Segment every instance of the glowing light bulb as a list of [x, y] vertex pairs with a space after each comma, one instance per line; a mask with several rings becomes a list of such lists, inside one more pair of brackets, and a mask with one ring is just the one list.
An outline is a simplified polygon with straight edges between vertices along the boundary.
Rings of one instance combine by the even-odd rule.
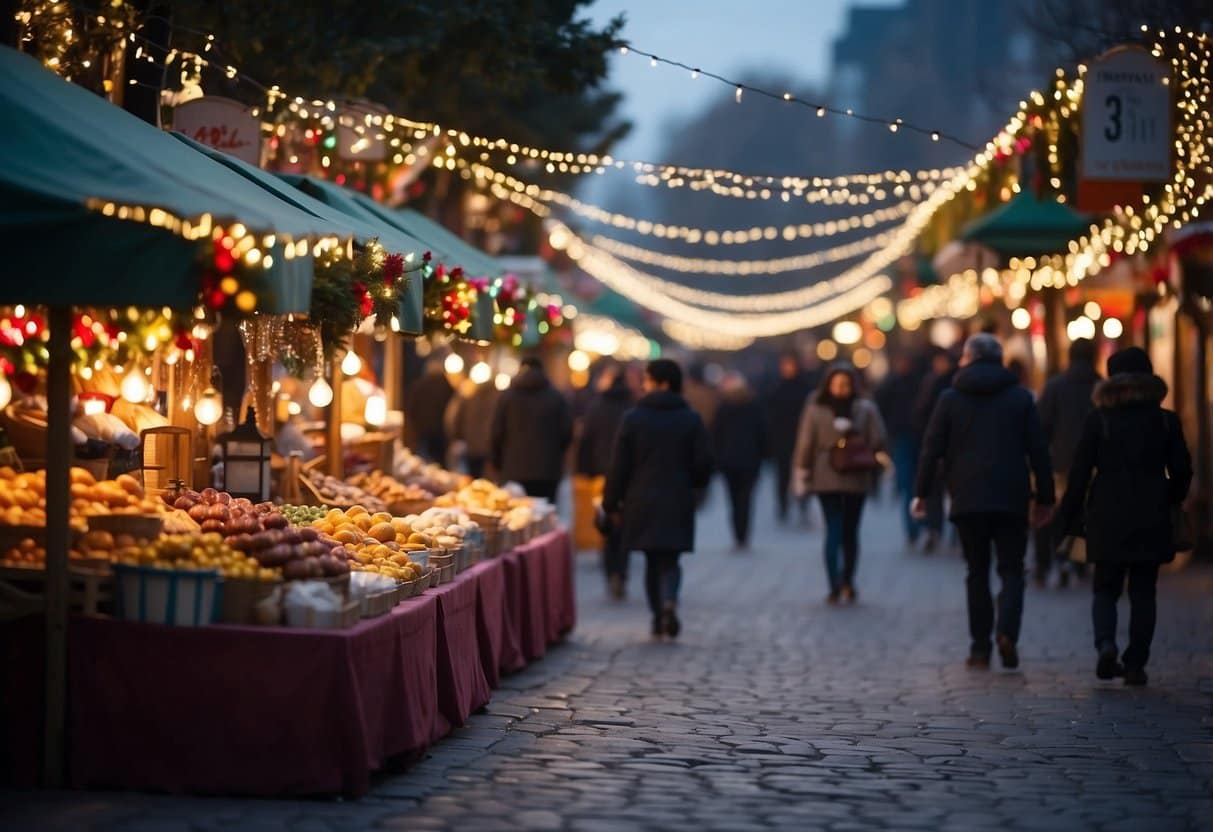
[[444, 362], [444, 368], [447, 373], [453, 375], [460, 373], [465, 368], [464, 360], [456, 353], [451, 353], [446, 358]]
[[510, 387], [511, 381], [510, 376], [505, 373], [498, 373], [495, 379], [495, 386], [498, 391], [505, 391]]
[[83, 411], [86, 416], [97, 415], [104, 413], [106, 409], [105, 402], [99, 399], [91, 399], [83, 402]]
[[583, 372], [589, 369], [591, 362], [590, 356], [586, 353], [580, 350], [573, 350], [568, 357], [568, 365], [570, 369], [576, 372]]
[[381, 395], [377, 393], [368, 397], [365, 404], [364, 413], [364, 421], [369, 425], [375, 427], [381, 427], [386, 421], [387, 414], [386, 399]]
[[362, 361], [355, 351], [351, 350], [345, 354], [341, 364], [341, 369], [344, 375], [349, 376], [355, 376], [361, 371], [362, 365]]
[[213, 387], [208, 387], [201, 395], [193, 409], [195, 418], [201, 425], [208, 426], [216, 424], [221, 418], [223, 409], [222, 404], [222, 398], [219, 392]]
[[6, 376], [0, 373], [0, 408], [6, 407], [10, 403], [12, 396], [12, 387]]
[[482, 361], [475, 364], [471, 369], [469, 373], [470, 380], [479, 385], [487, 382], [492, 379], [492, 371], [490, 366], [486, 362]]
[[333, 400], [333, 390], [326, 380], [322, 377], [315, 380], [308, 393], [308, 399], [311, 404], [316, 407], [321, 408], [329, 406]]
[[1029, 328], [1032, 322], [1031, 313], [1025, 308], [1021, 307], [1014, 310], [1011, 315], [1011, 321], [1013, 326], [1018, 330], [1025, 330]]
[[141, 403], [146, 401], [150, 392], [150, 386], [142, 372], [136, 369], [132, 369], [126, 375], [121, 384], [120, 389], [122, 398], [132, 403]]
[[1123, 334], [1124, 329], [1121, 321], [1115, 318], [1106, 318], [1103, 324], [1102, 329], [1104, 337], [1110, 340], [1115, 340], [1120, 338]]
[[844, 345], [851, 345], [859, 342], [862, 337], [862, 327], [856, 321], [840, 321], [833, 327], [833, 339], [838, 343]]
[[1085, 316], [1089, 318], [1093, 321], [1098, 321], [1102, 314], [1102, 309], [1097, 301], [1088, 301], [1083, 308]]

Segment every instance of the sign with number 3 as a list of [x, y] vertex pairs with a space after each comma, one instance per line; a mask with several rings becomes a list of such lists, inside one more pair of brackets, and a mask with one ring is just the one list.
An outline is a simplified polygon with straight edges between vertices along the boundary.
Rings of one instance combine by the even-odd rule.
[[1084, 80], [1082, 126], [1082, 173], [1086, 179], [1143, 182], [1168, 180], [1171, 172], [1172, 132], [1171, 126], [1172, 106], [1170, 68], [1144, 50], [1134, 47], [1123, 47], [1108, 52], [1090, 65]]

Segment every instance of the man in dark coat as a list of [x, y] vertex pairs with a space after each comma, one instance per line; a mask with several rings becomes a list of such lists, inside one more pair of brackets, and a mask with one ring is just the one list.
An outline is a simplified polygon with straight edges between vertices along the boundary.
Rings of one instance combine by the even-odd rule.
[[563, 395], [552, 386], [538, 359], [528, 357], [522, 361], [522, 368], [498, 402], [493, 418], [491, 462], [502, 480], [516, 482], [524, 488], [527, 494], [554, 502], [563, 473], [564, 455], [572, 440], [572, 425], [569, 407]]
[[1018, 667], [1017, 645], [1023, 609], [1024, 575], [1029, 506], [1033, 499], [1032, 474], [1036, 484], [1035, 505], [1031, 512], [1034, 527], [1048, 522], [1055, 496], [1048, 449], [1031, 393], [1002, 365], [1002, 346], [994, 336], [982, 333], [970, 337], [965, 346], [961, 369], [956, 375], [951, 389], [942, 395], [931, 418], [924, 441], [912, 509], [919, 518], [925, 514], [925, 500], [941, 467], [951, 499], [951, 518], [958, 529], [968, 568], [966, 584], [971, 640], [969, 667], [989, 667], [994, 612], [990, 591], [991, 547], [997, 552], [997, 569], [1002, 584], [998, 599], [997, 644], [1004, 667]]
[[[1064, 487], [1064, 480], [1072, 465], [1075, 451], [1088, 415], [1094, 408], [1092, 396], [1100, 377], [1095, 368], [1095, 343], [1089, 339], [1076, 339], [1070, 344], [1068, 368], [1049, 380], [1042, 391], [1038, 404], [1042, 427], [1049, 443], [1054, 475], [1055, 490], [1060, 493]], [[1053, 523], [1037, 529], [1034, 543], [1036, 567], [1034, 577], [1038, 585], [1045, 586], [1058, 542], [1053, 533]], [[1069, 582], [1070, 570], [1063, 564], [1059, 564], [1059, 582], [1064, 586]]]
[[[801, 416], [807, 401], [815, 386], [815, 380], [802, 370], [801, 362], [795, 353], [786, 353], [780, 357], [779, 370], [780, 380], [767, 397], [768, 438], [769, 450], [775, 464], [777, 504], [777, 518], [780, 523], [786, 522], [791, 499], [791, 480], [793, 465], [792, 458], [796, 443]], [[808, 497], [796, 499], [802, 523], [808, 520]]]
[[913, 495], [919, 452], [919, 438], [914, 429], [914, 403], [922, 378], [921, 373], [916, 371], [914, 357], [904, 352], [894, 352], [891, 372], [874, 391], [874, 398], [886, 428], [894, 469], [897, 492], [902, 505], [903, 525], [907, 541], [911, 546], [916, 543], [921, 531], [921, 523], [912, 517], [909, 510]]
[[602, 507], [621, 525], [623, 545], [626, 551], [642, 550], [646, 557], [645, 587], [653, 618], [652, 635], [676, 637], [681, 628], [676, 612], [681, 576], [679, 555], [694, 549], [695, 521], [695, 489], [705, 486], [713, 469], [707, 429], [682, 396], [682, 371], [675, 362], [661, 358], [647, 365], [644, 383], [645, 397], [625, 416], [618, 438], [614, 460], [606, 481]]
[[725, 480], [729, 495], [735, 546], [739, 551], [748, 548], [754, 489], [757, 482], [767, 444], [765, 416], [745, 380], [739, 373], [731, 372], [724, 377], [721, 386], [721, 399], [711, 431], [717, 466]]
[[[1096, 387], [1094, 411], [1088, 414], [1075, 450], [1057, 526], [1069, 532], [1084, 531], [1087, 559], [1094, 564], [1092, 613], [1095, 645], [1098, 652], [1096, 675], [1104, 680], [1123, 674], [1126, 685], [1146, 685], [1145, 669], [1156, 623], [1156, 583], [1160, 564], [1173, 560], [1177, 541], [1172, 519], [1184, 501], [1192, 480], [1191, 460], [1178, 417], [1160, 406], [1168, 391], [1165, 382], [1154, 374], [1147, 353], [1135, 347], [1115, 353], [1108, 361], [1109, 379]], [[1119, 658], [1116, 642], [1117, 603], [1127, 580], [1130, 603], [1129, 645]]]
[[[632, 407], [632, 396], [623, 370], [617, 363], [603, 367], [598, 380], [598, 390], [584, 417], [576, 457], [576, 473], [589, 477], [605, 477], [612, 464], [617, 435], [625, 414]], [[619, 529], [613, 529], [604, 539], [603, 564], [611, 597], [622, 601], [626, 591], [629, 551], [623, 548]]]
[[447, 378], [442, 357], [434, 356], [427, 361], [424, 375], [412, 384], [407, 393], [405, 404], [406, 417], [410, 423], [409, 427], [418, 442], [418, 453], [429, 461], [445, 465], [448, 440], [445, 429], [445, 417], [447, 408], [454, 395], [454, 389]]

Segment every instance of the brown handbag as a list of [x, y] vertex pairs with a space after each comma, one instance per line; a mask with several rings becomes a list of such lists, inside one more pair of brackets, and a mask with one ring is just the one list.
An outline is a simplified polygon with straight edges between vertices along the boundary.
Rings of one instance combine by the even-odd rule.
[[832, 469], [839, 474], [867, 473], [883, 469], [874, 449], [869, 446], [863, 434], [854, 425], [845, 434], [841, 435], [836, 443], [829, 451], [829, 462]]

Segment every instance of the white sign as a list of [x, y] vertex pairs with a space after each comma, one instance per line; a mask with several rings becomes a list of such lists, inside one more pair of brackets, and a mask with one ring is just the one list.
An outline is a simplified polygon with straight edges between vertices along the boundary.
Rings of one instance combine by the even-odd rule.
[[1170, 178], [1172, 144], [1170, 71], [1166, 65], [1143, 50], [1133, 47], [1123, 47], [1110, 52], [1093, 62], [1086, 73], [1083, 97], [1082, 135], [1082, 170], [1085, 178], [1099, 180], [1144, 181], [1161, 181]]
[[260, 121], [249, 114], [244, 104], [225, 98], [208, 96], [183, 103], [174, 109], [173, 128], [197, 142], [219, 150], [254, 165], [260, 164]]

